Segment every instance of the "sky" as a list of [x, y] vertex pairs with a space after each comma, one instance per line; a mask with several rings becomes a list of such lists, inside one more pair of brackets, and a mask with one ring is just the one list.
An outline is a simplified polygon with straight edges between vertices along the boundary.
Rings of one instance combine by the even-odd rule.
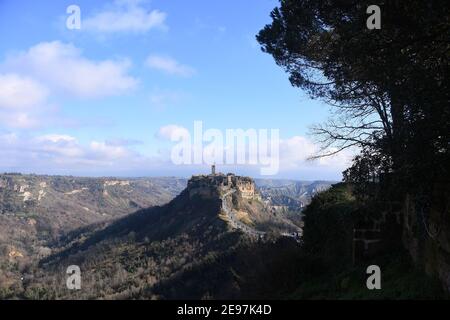
[[[287, 75], [268, 54], [262, 52], [255, 38], [258, 31], [270, 22], [270, 11], [277, 6], [277, 1], [269, 0], [236, 1], [174, 0], [169, 1], [111, 0], [106, 1], [0, 0], [0, 172], [12, 172], [90, 176], [188, 176], [209, 171], [209, 163], [181, 164], [173, 162], [174, 135], [194, 135], [195, 121], [201, 121], [204, 130], [213, 130], [224, 135], [227, 130], [278, 130], [279, 170], [265, 178], [284, 178], [306, 180], [340, 180], [342, 171], [348, 166], [351, 154], [347, 153], [314, 161], [306, 160], [319, 149], [309, 134], [309, 127], [325, 121], [331, 114], [327, 105], [310, 99], [302, 90], [291, 86]], [[261, 163], [239, 163], [235, 162], [218, 163], [218, 170], [261, 177]], [[67, 28], [67, 20], [72, 23], [72, 12], [66, 9], [75, 4], [80, 10], [80, 28]]]

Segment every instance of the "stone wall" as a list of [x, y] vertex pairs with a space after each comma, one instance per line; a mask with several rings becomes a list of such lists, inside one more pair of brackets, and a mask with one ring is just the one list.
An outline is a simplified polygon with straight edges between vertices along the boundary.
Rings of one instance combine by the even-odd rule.
[[244, 179], [239, 179], [236, 184], [238, 189], [241, 193], [242, 197], [246, 199], [250, 199], [254, 198], [255, 194], [255, 185], [253, 181], [252, 180]]
[[432, 196], [430, 200], [426, 201], [418, 199], [417, 196], [407, 195], [403, 208], [403, 242], [416, 265], [424, 270], [429, 275], [439, 278], [445, 289], [450, 293], [450, 187], [448, 183], [444, 184], [442, 183], [433, 185]]

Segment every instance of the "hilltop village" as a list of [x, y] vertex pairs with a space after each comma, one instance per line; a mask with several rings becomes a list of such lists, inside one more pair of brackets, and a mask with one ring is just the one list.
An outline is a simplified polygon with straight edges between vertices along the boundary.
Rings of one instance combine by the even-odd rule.
[[257, 191], [253, 179], [249, 177], [237, 176], [231, 173], [224, 174], [222, 173], [216, 173], [216, 168], [214, 164], [211, 169], [211, 174], [207, 175], [194, 175], [188, 182], [188, 188], [190, 197], [197, 195], [208, 198], [222, 195], [227, 192], [233, 190], [237, 191], [243, 199], [248, 199], [261, 200], [261, 196]]
[[[281, 225], [286, 224], [288, 221], [277, 215], [275, 211], [262, 200], [261, 196], [256, 187], [253, 179], [249, 177], [237, 176], [231, 173], [225, 174], [216, 172], [216, 168], [214, 164], [211, 168], [211, 173], [207, 175], [194, 175], [188, 182], [187, 190], [190, 198], [199, 197], [206, 199], [220, 198], [222, 202], [222, 211], [226, 220], [233, 229], [237, 229], [254, 238], [261, 239], [265, 237], [267, 232], [260, 230], [254, 226], [260, 221], [277, 221]], [[280, 230], [279, 235], [299, 239], [302, 233], [302, 229], [289, 223], [285, 230]], [[231, 199], [233, 194], [239, 199], [240, 205], [236, 206]]]

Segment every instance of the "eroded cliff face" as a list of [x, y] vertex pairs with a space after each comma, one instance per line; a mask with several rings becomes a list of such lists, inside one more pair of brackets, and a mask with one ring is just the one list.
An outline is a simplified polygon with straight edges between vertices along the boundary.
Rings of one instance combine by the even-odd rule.
[[450, 292], [450, 183], [436, 183], [433, 187], [430, 200], [423, 200], [416, 196], [410, 195], [406, 197], [403, 209], [403, 242], [410, 254], [415, 264], [419, 267], [424, 269], [426, 273], [439, 279], [446, 290]]
[[231, 229], [238, 229], [256, 239], [263, 237], [269, 232], [274, 234], [293, 237], [294, 235], [299, 236], [302, 232], [301, 227], [282, 214], [278, 214], [262, 200], [253, 179], [249, 177], [237, 176], [230, 173], [226, 175], [213, 173], [209, 175], [200, 175], [194, 176], [188, 181], [187, 192], [191, 200], [199, 199], [209, 201], [219, 198], [222, 204], [222, 208], [220, 217], [227, 222]]
[[252, 178], [239, 176], [230, 173], [226, 175], [222, 174], [199, 175], [193, 176], [188, 182], [188, 189], [190, 197], [199, 196], [205, 198], [212, 198], [217, 197], [230, 190], [234, 190], [239, 193], [240, 196], [245, 199], [256, 199], [260, 200], [261, 198], [255, 187], [255, 183]]

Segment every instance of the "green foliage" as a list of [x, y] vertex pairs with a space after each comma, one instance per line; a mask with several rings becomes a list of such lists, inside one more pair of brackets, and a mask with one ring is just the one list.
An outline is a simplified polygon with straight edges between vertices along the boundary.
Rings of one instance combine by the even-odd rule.
[[305, 227], [303, 235], [304, 250], [312, 256], [320, 258], [323, 265], [334, 269], [341, 265], [351, 263], [351, 254], [353, 231], [356, 218], [357, 207], [355, 199], [351, 194], [350, 187], [344, 184], [338, 184], [314, 197], [310, 205], [304, 211], [304, 217]]
[[[291, 299], [342, 299], [346, 300], [377, 299], [398, 299], [402, 300], [407, 299], [449, 299], [448, 295], [444, 292], [438, 280], [425, 275], [425, 274], [413, 266], [410, 259], [404, 251], [395, 251], [383, 256], [378, 256], [374, 260], [337, 272], [324, 272], [319, 275], [313, 277], [307, 276], [302, 277], [300, 286], [288, 297]], [[366, 267], [371, 264], [375, 264], [380, 266], [381, 272], [381, 290], [368, 290], [366, 286], [366, 281], [368, 277], [366, 273]]]

